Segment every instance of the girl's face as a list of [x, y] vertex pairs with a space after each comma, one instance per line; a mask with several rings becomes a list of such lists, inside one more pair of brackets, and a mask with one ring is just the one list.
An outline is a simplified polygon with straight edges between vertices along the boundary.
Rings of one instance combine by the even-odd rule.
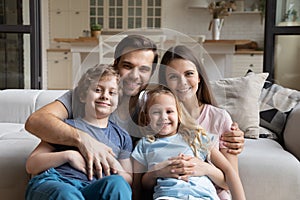
[[86, 98], [82, 100], [85, 104], [85, 118], [90, 119], [101, 119], [107, 117], [117, 108], [118, 102], [118, 85], [117, 78], [114, 76], [103, 76], [99, 81], [92, 84], [90, 86], [87, 93]]
[[178, 121], [178, 113], [176, 105], [175, 98], [172, 96], [168, 94], [161, 94], [157, 96], [152, 98], [149, 103], [147, 108], [148, 112], [148, 118], [150, 122], [150, 126], [158, 137], [164, 137], [171, 136], [177, 133]]
[[200, 78], [199, 78], [197, 69], [195, 65], [195, 64], [188, 60], [180, 59], [174, 59], [169, 63], [167, 68], [166, 71], [166, 78], [168, 87], [176, 94], [180, 101], [184, 101], [191, 98], [191, 97], [195, 96], [198, 89], [198, 83], [200, 82]]

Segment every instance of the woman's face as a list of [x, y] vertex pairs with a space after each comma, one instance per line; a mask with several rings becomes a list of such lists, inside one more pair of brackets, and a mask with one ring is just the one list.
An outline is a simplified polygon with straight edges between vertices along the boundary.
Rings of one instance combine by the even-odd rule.
[[188, 60], [180, 59], [174, 59], [169, 63], [167, 68], [166, 71], [166, 79], [168, 87], [178, 96], [179, 100], [184, 102], [185, 101], [195, 96], [198, 89], [198, 83], [200, 82], [200, 78], [199, 78], [197, 69], [195, 65], [195, 64]]

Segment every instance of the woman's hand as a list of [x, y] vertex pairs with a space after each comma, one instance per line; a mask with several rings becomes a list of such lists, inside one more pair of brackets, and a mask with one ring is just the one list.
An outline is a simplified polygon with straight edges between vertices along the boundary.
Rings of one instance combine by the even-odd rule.
[[177, 157], [173, 157], [168, 160], [171, 160], [176, 162], [174, 163], [179, 163], [173, 167], [171, 171], [174, 174], [176, 174], [180, 177], [178, 178], [186, 181], [188, 181], [189, 177], [192, 176], [201, 176], [208, 175], [209, 172], [212, 166], [208, 163], [196, 157], [181, 154]]
[[244, 147], [244, 132], [240, 130], [237, 123], [235, 122], [234, 122], [231, 127], [231, 131], [224, 133], [221, 137], [221, 139], [224, 143], [224, 147], [225, 145], [228, 149], [228, 153], [230, 153], [236, 155], [241, 153]]

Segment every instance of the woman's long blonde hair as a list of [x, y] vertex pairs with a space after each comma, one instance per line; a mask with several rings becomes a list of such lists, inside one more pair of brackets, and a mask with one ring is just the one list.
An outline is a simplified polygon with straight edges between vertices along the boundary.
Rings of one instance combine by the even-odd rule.
[[180, 103], [178, 99], [171, 90], [166, 87], [162, 85], [156, 84], [149, 84], [145, 90], [141, 91], [139, 98], [139, 106], [140, 108], [138, 122], [141, 128], [141, 130], [146, 137], [151, 142], [155, 141], [155, 134], [149, 125], [150, 122], [148, 112], [149, 106], [149, 102], [151, 102], [153, 98], [163, 94], [169, 95], [174, 98], [178, 114], [178, 121], [179, 123], [177, 129], [178, 134], [181, 134], [183, 138], [188, 144], [192, 149], [195, 156], [199, 158], [199, 150], [208, 151], [208, 142], [202, 142], [202, 138], [206, 138], [207, 141], [210, 141], [208, 136], [203, 128], [198, 124], [196, 122], [188, 113], [181, 102]]

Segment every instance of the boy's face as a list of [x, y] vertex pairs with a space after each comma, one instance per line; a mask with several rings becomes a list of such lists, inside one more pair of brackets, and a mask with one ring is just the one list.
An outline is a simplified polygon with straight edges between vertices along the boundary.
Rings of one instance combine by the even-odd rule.
[[154, 131], [155, 133], [158, 137], [166, 137], [171, 136], [177, 133], [178, 121], [178, 113], [176, 105], [176, 102], [173, 96], [166, 94], [162, 94], [160, 95], [152, 98], [149, 103], [147, 110], [148, 110], [148, 119], [151, 127]]
[[[152, 65], [154, 58], [154, 53], [152, 50], [148, 50], [142, 49], [144, 50], [138, 50], [130, 51], [127, 53], [122, 55], [119, 62], [117, 66], [118, 66], [119, 72], [123, 82], [123, 95], [130, 96], [134, 96], [149, 82], [152, 72]], [[125, 51], [131, 50], [129, 49], [125, 49]]]
[[101, 119], [107, 117], [117, 108], [118, 102], [118, 85], [117, 78], [114, 76], [103, 76], [97, 83], [97, 81], [89, 87], [85, 100], [81, 100], [85, 103], [85, 118], [88, 119], [96, 119], [94, 118]]

